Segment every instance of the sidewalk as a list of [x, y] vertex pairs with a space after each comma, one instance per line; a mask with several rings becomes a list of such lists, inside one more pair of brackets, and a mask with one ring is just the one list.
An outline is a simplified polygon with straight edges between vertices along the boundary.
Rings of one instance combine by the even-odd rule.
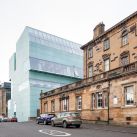
[[133, 134], [137, 134], [137, 127], [127, 127], [115, 125], [107, 125], [95, 124], [90, 123], [86, 124], [82, 124], [81, 128], [82, 127], [83, 128], [97, 130], [109, 131], [114, 132], [128, 133]]

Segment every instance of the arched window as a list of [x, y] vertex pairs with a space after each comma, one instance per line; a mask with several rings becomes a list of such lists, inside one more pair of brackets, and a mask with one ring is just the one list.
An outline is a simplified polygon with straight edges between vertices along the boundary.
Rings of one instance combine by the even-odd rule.
[[121, 38], [122, 36], [122, 46], [129, 44], [128, 43], [128, 32], [129, 31], [125, 30], [122, 32]]

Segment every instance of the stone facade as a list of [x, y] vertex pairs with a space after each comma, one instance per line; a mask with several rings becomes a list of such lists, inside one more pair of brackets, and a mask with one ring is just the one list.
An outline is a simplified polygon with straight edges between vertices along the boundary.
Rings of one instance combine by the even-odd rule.
[[84, 51], [84, 79], [78, 82], [68, 85], [62, 87], [45, 93], [41, 94], [41, 113], [55, 113], [65, 111], [79, 111], [83, 120], [86, 120], [94, 122], [98, 122], [102, 121], [115, 124], [127, 125], [137, 125], [137, 43], [137, 11], [111, 28], [104, 32], [104, 25], [102, 22], [95, 27], [93, 40], [89, 42], [81, 47]]

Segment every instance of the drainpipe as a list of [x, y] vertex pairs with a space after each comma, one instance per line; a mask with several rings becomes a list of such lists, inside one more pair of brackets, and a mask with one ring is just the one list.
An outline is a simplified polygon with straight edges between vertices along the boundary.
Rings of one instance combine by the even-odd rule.
[[107, 82], [109, 82], [108, 85], [109, 86], [108, 91], [108, 118], [107, 123], [109, 126], [110, 122], [109, 120], [110, 118], [110, 100], [109, 102], [110, 94], [110, 80]]

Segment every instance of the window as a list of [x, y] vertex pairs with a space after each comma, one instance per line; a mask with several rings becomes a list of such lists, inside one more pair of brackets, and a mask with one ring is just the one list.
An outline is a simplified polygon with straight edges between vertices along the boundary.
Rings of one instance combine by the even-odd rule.
[[94, 110], [96, 106], [96, 102], [95, 95], [93, 92], [92, 97], [92, 110]]
[[77, 102], [77, 110], [81, 110], [82, 108], [82, 98], [83, 97], [79, 96], [76, 98]]
[[121, 58], [121, 65], [123, 66], [129, 64], [129, 56], [127, 55], [122, 57]]
[[93, 76], [93, 65], [89, 65], [88, 68], [88, 76], [91, 77]]
[[52, 100], [51, 103], [51, 112], [54, 112], [55, 110], [55, 100]]
[[60, 110], [63, 111], [69, 111], [69, 96], [67, 96], [64, 94], [63, 94], [60, 99]]
[[67, 111], [68, 110], [68, 106], [67, 103], [68, 105], [68, 100], [65, 98], [63, 101], [63, 111]]
[[94, 57], [93, 56], [93, 50], [90, 46], [88, 49], [88, 58]]
[[105, 109], [108, 105], [108, 94], [109, 93], [105, 92], [103, 94], [103, 106]]
[[109, 58], [107, 59], [105, 59], [104, 62], [104, 70], [105, 72], [110, 70], [110, 62]]
[[129, 86], [124, 88], [125, 94], [125, 105], [134, 105], [134, 95], [133, 86]]
[[104, 108], [108, 107], [108, 94], [105, 90], [105, 92], [101, 92], [93, 93], [92, 96], [92, 100], [91, 104], [92, 102], [91, 107], [92, 105], [92, 110], [94, 110], [96, 108]]
[[48, 110], [48, 105], [47, 101], [44, 105], [45, 111], [47, 114]]
[[102, 93], [100, 92], [98, 93], [97, 94], [97, 108], [102, 108], [103, 107], [102, 100], [103, 102], [102, 97]]
[[126, 29], [122, 34], [122, 46], [124, 46], [124, 45], [128, 44], [128, 33]]
[[110, 48], [110, 44], [109, 39], [105, 39], [107, 40], [104, 40], [103, 44], [104, 48], [104, 50], [106, 50]]

